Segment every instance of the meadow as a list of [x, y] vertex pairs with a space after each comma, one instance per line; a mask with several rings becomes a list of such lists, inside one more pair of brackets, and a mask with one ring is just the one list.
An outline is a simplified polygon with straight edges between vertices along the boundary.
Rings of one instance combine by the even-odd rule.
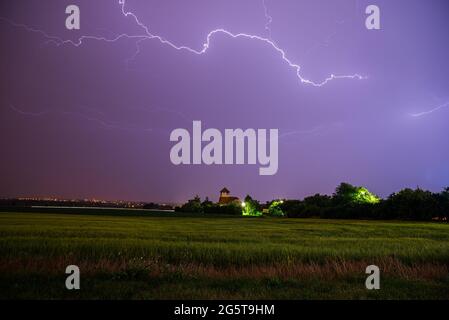
[[[0, 214], [0, 299], [449, 299], [449, 224], [428, 222], [376, 221], [307, 219], [182, 216], [173, 213], [109, 214], [86, 213], [79, 209], [80, 213], [4, 212]], [[81, 273], [81, 290], [70, 291], [65, 288], [65, 267], [73, 264], [79, 266]], [[381, 290], [367, 290], [365, 286], [365, 267], [372, 264], [379, 266], [381, 271]]]

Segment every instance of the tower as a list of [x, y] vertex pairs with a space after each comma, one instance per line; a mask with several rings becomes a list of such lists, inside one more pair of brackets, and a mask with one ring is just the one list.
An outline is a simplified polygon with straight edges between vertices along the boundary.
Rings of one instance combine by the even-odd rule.
[[228, 205], [233, 203], [237, 203], [239, 202], [239, 198], [230, 195], [230, 191], [226, 188], [223, 188], [220, 192], [219, 204], [222, 205]]
[[230, 196], [230, 192], [227, 188], [223, 188], [220, 192], [220, 198], [224, 197], [228, 197]]

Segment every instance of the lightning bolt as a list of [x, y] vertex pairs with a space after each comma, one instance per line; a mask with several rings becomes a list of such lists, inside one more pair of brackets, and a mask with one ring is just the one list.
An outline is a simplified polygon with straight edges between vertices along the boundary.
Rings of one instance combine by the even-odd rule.
[[[141, 22], [137, 15], [131, 11], [127, 11], [126, 6], [126, 0], [118, 0], [121, 12], [124, 17], [133, 19], [135, 23], [143, 32], [143, 34], [133, 35], [123, 33], [111, 38], [100, 36], [84, 35], [79, 37], [77, 41], [69, 40], [65, 40], [55, 36], [52, 36], [41, 30], [33, 28], [23, 24], [19, 24], [4, 18], [0, 18], [10, 23], [14, 26], [24, 28], [29, 31], [38, 33], [44, 36], [50, 42], [54, 43], [58, 46], [66, 44], [70, 44], [76, 47], [81, 46], [85, 40], [94, 40], [108, 42], [115, 42], [124, 38], [137, 40], [136, 47], [136, 51], [132, 58], [127, 60], [127, 64], [140, 53], [140, 49], [139, 44], [145, 40], [155, 40], [176, 50], [181, 51], [186, 51], [192, 54], [198, 55], [202, 55], [206, 54], [211, 45], [212, 38], [220, 34], [227, 36], [233, 39], [243, 38], [249, 40], [258, 41], [265, 44], [280, 56], [280, 57], [295, 73], [300, 83], [311, 85], [315, 87], [321, 87], [333, 80], [340, 79], [353, 79], [362, 80], [367, 78], [359, 74], [343, 75], [338, 75], [332, 74], [321, 81], [317, 82], [313, 81], [302, 76], [301, 71], [301, 66], [295, 63], [288, 58], [286, 52], [273, 41], [271, 39], [256, 35], [244, 33], [234, 33], [224, 29], [220, 28], [213, 30], [208, 33], [201, 49], [196, 49], [183, 45], [177, 45], [159, 35], [152, 34], [147, 26]], [[268, 14], [268, 10], [266, 10], [266, 14], [268, 21], [266, 27], [270, 30], [270, 25], [272, 18]], [[265, 9], [267, 5], [263, 2]]]
[[106, 128], [111, 129], [116, 129], [128, 131], [137, 131], [150, 132], [154, 130], [150, 128], [140, 128], [134, 125], [128, 126], [126, 126], [115, 121], [109, 121], [96, 118], [77, 112], [69, 111], [62, 111], [61, 114], [71, 116], [77, 116], [82, 118], [90, 122], [94, 122]]
[[15, 107], [16, 106], [12, 105], [13, 104], [9, 105], [12, 110], [19, 114], [26, 116], [39, 117], [50, 113], [50, 111], [48, 110], [46, 110], [38, 112], [32, 112], [24, 111]]
[[[73, 116], [98, 124], [102, 127], [110, 129], [116, 129], [128, 131], [157, 132], [159, 129], [138, 126], [134, 124], [125, 124], [118, 122], [104, 119], [105, 113], [96, 109], [82, 105], [77, 105], [78, 108], [86, 110], [90, 113], [94, 113], [98, 116], [94, 117], [77, 111], [45, 110], [37, 112], [25, 111], [16, 107], [15, 105], [9, 104], [10, 109], [19, 115], [28, 117], [37, 118], [50, 115], [51, 114], [57, 114], [74, 117]], [[137, 109], [149, 113], [167, 113], [177, 117], [190, 124], [193, 121], [184, 114], [177, 111], [162, 107], [142, 107], [138, 106], [136, 107], [127, 107]]]
[[[95, 117], [89, 116], [79, 112], [69, 111], [54, 111], [46, 110], [39, 112], [31, 112], [22, 110], [11, 104], [9, 105], [10, 109], [19, 114], [23, 116], [34, 117], [40, 117], [51, 113], [55, 113], [73, 117], [76, 116], [88, 121], [96, 123], [105, 128], [112, 129], [116, 129], [128, 131], [140, 131], [147, 132], [154, 130], [151, 128], [143, 128], [133, 125], [124, 125], [118, 122], [105, 120]], [[102, 115], [102, 112], [97, 112], [95, 112]]]
[[415, 118], [425, 116], [433, 113], [439, 110], [444, 108], [449, 107], [449, 102], [445, 102], [447, 103], [438, 106], [430, 110], [418, 113], [413, 113], [409, 115]]
[[264, 9], [264, 14], [267, 21], [267, 22], [265, 25], [265, 29], [267, 32], [270, 40], [272, 37], [272, 35], [271, 24], [273, 20], [272, 16], [269, 13], [268, 8], [266, 4], [266, 0], [262, 0], [262, 4]]
[[135, 44], [136, 50], [133, 55], [129, 58], [125, 60], [125, 64], [128, 71], [130, 70], [130, 63], [136, 59], [136, 58], [140, 53], [140, 43], [147, 39], [143, 38], [138, 40], [137, 40]]

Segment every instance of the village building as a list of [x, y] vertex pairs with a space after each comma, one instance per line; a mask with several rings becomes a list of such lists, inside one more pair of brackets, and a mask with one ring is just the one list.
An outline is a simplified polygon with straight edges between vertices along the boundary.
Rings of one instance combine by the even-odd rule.
[[227, 188], [223, 188], [220, 192], [220, 195], [218, 204], [221, 205], [227, 205], [235, 203], [236, 204], [240, 204], [240, 199], [237, 197], [231, 196], [230, 192]]

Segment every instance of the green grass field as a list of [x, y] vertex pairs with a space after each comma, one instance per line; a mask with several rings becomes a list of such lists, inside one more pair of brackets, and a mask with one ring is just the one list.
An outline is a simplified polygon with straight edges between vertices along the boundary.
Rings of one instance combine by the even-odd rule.
[[[0, 299], [7, 299], [219, 299], [449, 299], [449, 225], [441, 223], [318, 220], [312, 219], [177, 217], [173, 214], [143, 214], [134, 216], [116, 215], [37, 213], [6, 213], [0, 213]], [[81, 290], [70, 291], [65, 288], [65, 267], [72, 264], [79, 266], [81, 271]], [[381, 289], [369, 291], [365, 287], [365, 267], [371, 264], [379, 265], [381, 272]]]

